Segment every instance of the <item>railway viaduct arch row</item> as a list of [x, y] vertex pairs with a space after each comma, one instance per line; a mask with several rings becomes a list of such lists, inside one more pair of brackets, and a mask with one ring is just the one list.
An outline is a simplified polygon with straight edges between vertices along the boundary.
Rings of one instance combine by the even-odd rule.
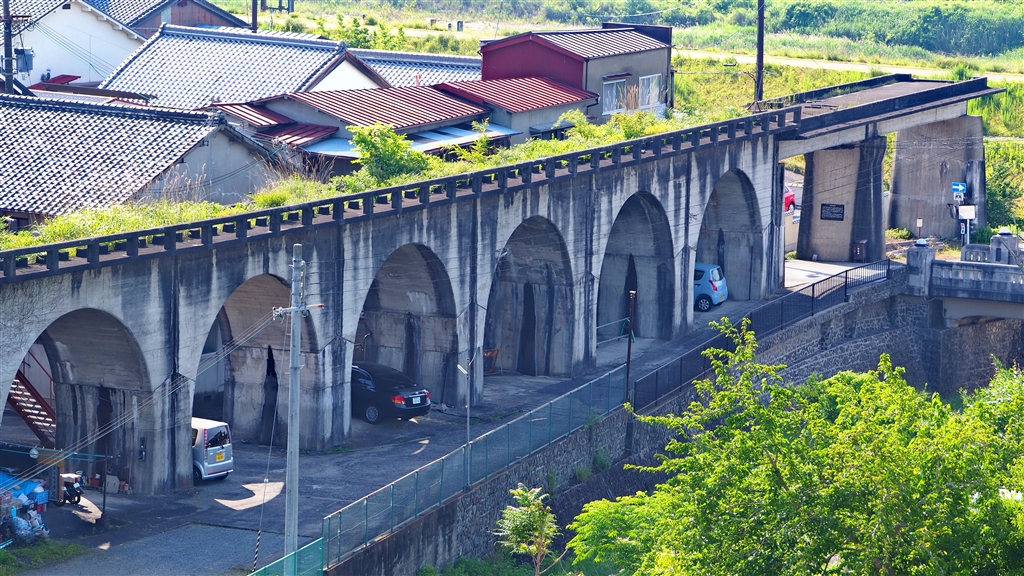
[[[313, 205], [250, 214], [260, 232], [238, 218], [235, 239], [214, 238], [211, 221], [168, 228], [162, 249], [128, 249], [128, 257], [98, 258], [89, 239], [89, 262], [59, 263], [52, 247], [53, 264], [14, 270], [19, 251], [0, 253], [0, 378], [5, 396], [23, 358], [36, 341], [42, 343], [54, 374], [67, 375], [57, 396], [58, 446], [117, 453], [131, 470], [133, 488], [142, 493], [161, 493], [188, 485], [191, 475], [189, 419], [194, 413], [227, 419], [240, 439], [267, 441], [267, 413], [287, 414], [288, 354], [286, 323], [277, 320], [250, 339], [251, 328], [262, 326], [273, 306], [287, 306], [292, 244], [303, 244], [305, 302], [325, 305], [304, 318], [302, 340], [302, 448], [316, 450], [340, 444], [351, 432], [349, 369], [354, 359], [379, 360], [417, 377], [444, 402], [478, 401], [484, 389], [484, 349], [499, 350], [503, 365], [532, 374], [574, 375], [594, 366], [598, 324], [620, 317], [624, 292], [637, 288], [637, 330], [643, 335], [668, 339], [686, 331], [693, 322], [691, 290], [694, 261], [721, 263], [729, 278], [732, 298], [759, 299], [780, 288], [783, 272], [780, 138], [792, 138], [799, 128], [800, 108], [793, 107], [683, 132], [659, 136], [470, 177], [463, 188], [458, 177], [420, 187], [418, 196], [396, 188], [387, 199], [378, 192], [320, 202], [334, 209], [326, 216]], [[129, 423], [109, 441], [88, 442], [95, 428], [120, 418]], [[233, 352], [211, 370], [199, 373], [230, 342]], [[173, 235], [202, 229], [202, 238], [190, 243]], [[151, 456], [143, 461], [132, 458], [143, 445]], [[288, 210], [303, 219], [289, 226]], [[469, 366], [468, 378], [455, 368]], [[424, 194], [433, 187], [446, 193]]]

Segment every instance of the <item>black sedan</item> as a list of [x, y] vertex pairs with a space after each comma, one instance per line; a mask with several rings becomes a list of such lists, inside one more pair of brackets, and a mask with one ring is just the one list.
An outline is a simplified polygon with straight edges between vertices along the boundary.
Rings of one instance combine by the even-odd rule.
[[353, 408], [353, 415], [360, 414], [371, 424], [375, 424], [385, 417], [406, 419], [427, 414], [430, 409], [430, 394], [428, 390], [418, 385], [402, 372], [384, 365], [370, 362], [353, 363], [351, 375]]

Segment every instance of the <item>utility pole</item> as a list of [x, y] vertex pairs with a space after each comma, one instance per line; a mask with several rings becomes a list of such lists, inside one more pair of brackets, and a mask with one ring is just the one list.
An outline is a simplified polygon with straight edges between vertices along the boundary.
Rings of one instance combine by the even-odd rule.
[[3, 64], [4, 85], [5, 93], [10, 94], [14, 94], [13, 71], [12, 21], [12, 17], [10, 11], [10, 0], [2, 0], [3, 22], [4, 66]]
[[758, 0], [757, 31], [757, 47], [756, 60], [755, 83], [755, 92], [754, 97], [755, 103], [760, 103], [763, 99], [764, 61], [764, 27], [765, 5], [766, 0]]
[[252, 0], [251, 6], [252, 8], [251, 29], [252, 33], [258, 33], [258, 5], [257, 0]]
[[[302, 280], [305, 264], [302, 260], [302, 244], [294, 244], [292, 263], [291, 308], [274, 308], [274, 315], [279, 318], [286, 314], [291, 314], [290, 364], [289, 387], [289, 406], [287, 432], [285, 536], [285, 556], [297, 551], [298, 537], [297, 533], [298, 515], [297, 511], [298, 499], [298, 467], [300, 424], [300, 380], [301, 318], [310, 308], [302, 304]], [[322, 304], [312, 306], [322, 308]], [[286, 565], [295, 566], [294, 562]]]
[[[629, 290], [630, 301], [629, 312], [629, 332], [627, 338], [626, 380], [627, 394], [627, 399], [631, 405], [634, 403], [634, 389], [630, 381], [631, 363], [631, 354], [634, 335], [634, 324], [635, 304], [636, 290]], [[633, 406], [634, 410], [637, 407]]]

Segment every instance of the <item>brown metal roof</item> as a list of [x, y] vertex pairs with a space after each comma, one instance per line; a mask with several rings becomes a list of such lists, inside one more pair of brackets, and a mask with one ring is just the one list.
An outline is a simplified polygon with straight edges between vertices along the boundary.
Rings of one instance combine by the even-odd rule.
[[285, 97], [296, 100], [325, 113], [355, 125], [366, 126], [378, 122], [390, 125], [399, 130], [435, 123], [463, 120], [487, 114], [488, 110], [460, 100], [427, 86], [408, 86], [410, 87], [291, 93]]
[[338, 129], [337, 127], [312, 124], [295, 124], [256, 134], [255, 137], [266, 140], [279, 140], [289, 145], [298, 146], [306, 145], [320, 140], [335, 133]]
[[514, 113], [582, 102], [598, 98], [597, 94], [568, 86], [547, 78], [530, 77], [444, 83], [434, 86], [438, 89], [481, 104], [492, 104]]
[[533, 38], [540, 39], [556, 46], [569, 53], [574, 54], [584, 59], [600, 58], [659, 49], [671, 48], [671, 46], [630, 28], [621, 28], [617, 29], [600, 29], [559, 31], [529, 32], [497, 40], [482, 42], [481, 52], [485, 52], [495, 47], [519, 42]]
[[263, 106], [258, 106], [245, 103], [232, 103], [230, 104], [215, 104], [214, 107], [242, 120], [257, 128], [282, 125], [287, 124], [295, 124], [294, 120], [271, 110]]

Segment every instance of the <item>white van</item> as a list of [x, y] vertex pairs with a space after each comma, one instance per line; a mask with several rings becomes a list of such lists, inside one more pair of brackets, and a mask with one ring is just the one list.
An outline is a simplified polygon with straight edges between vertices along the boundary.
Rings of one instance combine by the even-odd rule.
[[193, 478], [194, 485], [198, 485], [202, 480], [211, 479], [225, 479], [233, 469], [233, 460], [231, 440], [229, 425], [223, 422], [194, 417], [191, 421], [192, 434]]

